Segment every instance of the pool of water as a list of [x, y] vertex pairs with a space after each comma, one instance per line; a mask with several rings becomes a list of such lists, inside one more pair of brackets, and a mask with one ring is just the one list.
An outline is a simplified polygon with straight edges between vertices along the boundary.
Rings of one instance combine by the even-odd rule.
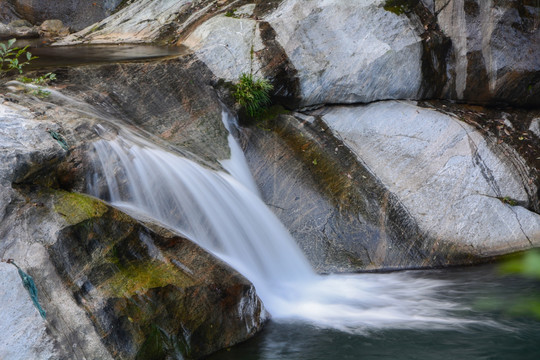
[[[528, 279], [518, 276], [501, 275], [495, 265], [454, 269], [407, 272], [411, 279], [418, 278], [441, 280], [446, 285], [438, 289], [436, 296], [442, 304], [446, 300], [461, 305], [446, 314], [452, 324], [452, 318], [467, 319], [468, 322], [456, 321], [454, 326], [431, 328], [428, 322], [424, 328], [374, 329], [357, 334], [320, 327], [300, 321], [280, 319], [270, 321], [259, 335], [249, 341], [214, 354], [209, 360], [225, 360], [286, 359], [290, 360], [341, 359], [486, 359], [540, 359], [540, 319], [532, 314], [530, 302], [540, 301], [540, 281]], [[392, 274], [374, 274], [370, 276], [383, 278]]]
[[29, 46], [28, 51], [39, 58], [32, 61], [29, 65], [25, 67], [25, 70], [39, 69], [51, 67], [69, 66], [102, 63], [111, 63], [154, 59], [180, 55], [187, 53], [187, 48], [180, 46], [168, 47], [162, 46], [138, 44], [110, 45], [88, 45], [66, 46], [51, 46], [39, 39], [21, 40], [17, 42], [15, 46], [20, 47]]

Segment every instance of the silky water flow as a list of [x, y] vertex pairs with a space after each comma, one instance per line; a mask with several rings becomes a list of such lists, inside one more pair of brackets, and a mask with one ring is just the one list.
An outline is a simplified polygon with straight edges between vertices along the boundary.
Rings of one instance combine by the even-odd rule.
[[[192, 240], [229, 264], [249, 279], [255, 286], [259, 296], [275, 321], [303, 321], [320, 327], [331, 328], [358, 334], [377, 329], [420, 329], [428, 327], [434, 329], [455, 328], [473, 322], [455, 315], [460, 308], [458, 304], [438, 296], [438, 290], [450, 285], [449, 281], [420, 278], [409, 273], [332, 275], [324, 276], [315, 274], [294, 240], [277, 218], [261, 200], [241, 149], [230, 133], [229, 138], [231, 158], [220, 162], [227, 172], [212, 170], [171, 151], [165, 150], [123, 128], [115, 139], [102, 139], [95, 143], [96, 171], [91, 182], [90, 193], [108, 200], [112, 205], [140, 218], [151, 218]], [[224, 111], [223, 120], [229, 132], [236, 124], [236, 120]]]

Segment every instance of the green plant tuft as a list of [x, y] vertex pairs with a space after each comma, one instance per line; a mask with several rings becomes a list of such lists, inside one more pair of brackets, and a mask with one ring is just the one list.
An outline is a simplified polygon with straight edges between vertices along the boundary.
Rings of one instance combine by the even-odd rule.
[[44, 89], [43, 86], [47, 85], [52, 81], [56, 80], [56, 74], [50, 72], [35, 78], [30, 78], [23, 76], [19, 77], [17, 80], [25, 84], [31, 84], [36, 86], [27, 91], [41, 98], [44, 98], [50, 95], [50, 91]]
[[271, 103], [270, 98], [270, 92], [273, 88], [273, 85], [268, 80], [263, 78], [255, 79], [253, 75], [254, 74], [242, 73], [236, 85], [235, 85], [233, 94], [237, 103], [242, 107], [251, 118], [254, 118], [260, 115], [267, 106]]
[[0, 74], [4, 74], [14, 72], [22, 73], [22, 69], [24, 66], [29, 64], [31, 60], [38, 58], [32, 55], [29, 51], [27, 51], [28, 45], [23, 48], [14, 47], [16, 39], [12, 38], [6, 43], [0, 43]]
[[398, 15], [412, 11], [408, 0], [387, 0], [384, 5], [383, 7], [384, 9]]

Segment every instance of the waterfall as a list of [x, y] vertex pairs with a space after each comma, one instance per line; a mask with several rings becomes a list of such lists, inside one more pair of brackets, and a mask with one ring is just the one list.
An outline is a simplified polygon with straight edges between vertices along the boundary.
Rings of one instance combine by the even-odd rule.
[[[387, 327], [406, 328], [420, 328], [429, 323], [431, 327], [447, 327], [467, 320], [448, 317], [447, 310], [455, 308], [455, 304], [437, 297], [437, 290], [446, 283], [436, 280], [422, 279], [406, 273], [377, 275], [376, 274], [319, 276], [314, 273], [306, 259], [286, 229], [260, 199], [241, 150], [230, 135], [231, 159], [222, 161], [223, 167], [229, 172], [212, 170], [175, 153], [163, 149], [123, 129], [115, 139], [103, 139], [95, 143], [96, 169], [90, 191], [93, 195], [101, 197], [136, 217], [152, 218], [182, 234], [225, 261], [249, 279], [255, 286], [259, 296], [274, 319], [305, 321], [320, 326], [355, 332]], [[229, 130], [234, 126], [224, 111], [224, 121]]]

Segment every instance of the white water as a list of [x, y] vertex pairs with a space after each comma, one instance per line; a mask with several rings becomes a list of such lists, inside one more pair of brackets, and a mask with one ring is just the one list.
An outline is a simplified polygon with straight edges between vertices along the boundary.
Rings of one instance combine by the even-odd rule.
[[458, 305], [437, 298], [437, 291], [448, 283], [438, 280], [416, 278], [406, 273], [320, 276], [316, 275], [294, 241], [280, 222], [260, 199], [240, 148], [233, 141], [232, 158], [221, 164], [240, 180], [227, 173], [210, 170], [192, 161], [157, 147], [128, 133], [121, 134], [114, 140], [102, 140], [94, 144], [100, 170], [96, 174], [95, 183], [91, 190], [97, 196], [104, 193], [99, 182], [100, 177], [105, 177], [110, 203], [136, 215], [153, 218], [193, 240], [234, 267], [254, 284], [267, 309], [275, 319], [298, 319], [322, 326], [357, 333], [372, 329], [389, 328], [444, 328], [467, 324], [467, 320], [449, 316], [448, 311], [456, 309]]

